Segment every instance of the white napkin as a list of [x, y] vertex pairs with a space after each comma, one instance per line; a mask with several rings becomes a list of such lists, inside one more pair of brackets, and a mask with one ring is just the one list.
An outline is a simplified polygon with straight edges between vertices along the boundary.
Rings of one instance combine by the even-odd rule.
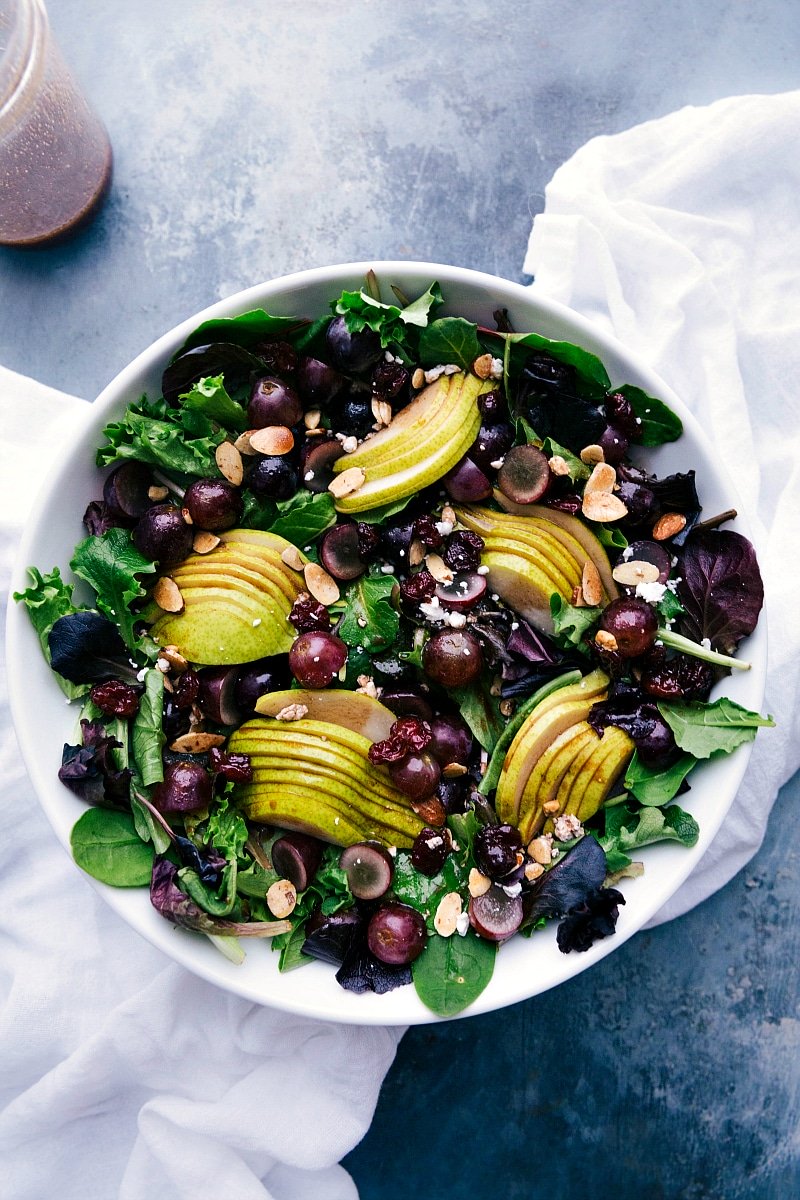
[[[393, 1059], [402, 1030], [332, 1025], [281, 1013], [235, 998], [173, 964], [124, 924], [80, 875], [53, 835], [27, 780], [11, 727], [3, 671], [0, 704], [0, 1171], [0, 1194], [14, 1200], [39, 1200], [57, 1193], [59, 1200], [149, 1200], [161, 1194], [192, 1200], [209, 1193], [246, 1200], [356, 1200], [356, 1187], [338, 1161], [361, 1140], [371, 1121], [381, 1083]], [[18, 533], [49, 458], [88, 408], [83, 402], [0, 368], [0, 557], [6, 591]]]
[[546, 191], [545, 213], [535, 219], [524, 266], [538, 290], [569, 305], [606, 328], [653, 366], [697, 415], [737, 485], [754, 527], [767, 596], [770, 650], [765, 709], [776, 716], [779, 726], [758, 736], [743, 786], [715, 841], [693, 874], [652, 923], [682, 914], [725, 884], [758, 849], [777, 790], [800, 766], [800, 622], [797, 618], [797, 565], [800, 558], [800, 244], [800, 91], [776, 96], [746, 96], [723, 100], [704, 108], [688, 108], [614, 136], [592, 139], [558, 170]]

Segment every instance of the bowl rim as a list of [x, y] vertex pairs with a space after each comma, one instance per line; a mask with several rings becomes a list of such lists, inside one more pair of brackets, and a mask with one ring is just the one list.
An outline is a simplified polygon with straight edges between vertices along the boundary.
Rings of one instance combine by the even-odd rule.
[[[423, 277], [440, 282], [447, 302], [447, 286], [481, 288], [500, 294], [501, 300], [539, 309], [570, 328], [570, 338], [600, 356], [625, 360], [646, 391], [663, 399], [682, 417], [685, 435], [712, 459], [716, 481], [738, 510], [737, 527], [752, 541], [752, 532], [734, 483], [724, 465], [714, 458], [713, 449], [695, 416], [640, 355], [624, 346], [614, 335], [569, 307], [526, 285], [469, 268], [412, 260], [373, 259], [306, 269], [250, 286], [208, 306], [164, 332], [117, 373], [89, 405], [63, 449], [61, 463], [39, 489], [18, 545], [7, 606], [6, 645], [10, 708], [22, 755], [38, 800], [64, 849], [71, 855], [59, 818], [66, 794], [38, 752], [24, 687], [27, 637], [22, 631], [29, 625], [21, 607], [13, 602], [13, 592], [27, 587], [26, 573], [41, 523], [62, 480], [69, 474], [71, 459], [89, 429], [102, 426], [130, 393], [134, 382], [170, 356], [200, 323], [269, 305], [270, 299], [310, 285], [330, 286], [331, 300], [346, 280], [375, 271], [379, 277]], [[114, 889], [88, 876], [83, 876], [131, 927], [158, 949], [200, 977], [250, 1001], [305, 1016], [338, 1023], [387, 1026], [432, 1023], [475, 1016], [531, 998], [576, 976], [620, 947], [653, 917], [681, 887], [712, 843], [733, 802], [753, 750], [750, 742], [717, 766], [727, 768], [724, 802], [712, 813], [703, 814], [700, 843], [692, 849], [682, 848], [666, 888], [641, 898], [626, 911], [615, 936], [595, 943], [588, 952], [561, 956], [559, 977], [538, 987], [524, 971], [517, 980], [505, 979], [501, 997], [490, 986], [465, 1010], [453, 1018], [441, 1018], [424, 1007], [412, 988], [402, 988], [386, 996], [357, 996], [340, 989], [340, 1005], [315, 1003], [311, 987], [307, 997], [266, 996], [219, 953], [212, 958], [196, 953], [194, 936], [174, 938], [174, 927], [163, 920], [163, 929], [150, 927], [127, 905], [128, 889]], [[767, 650], [766, 610], [748, 644], [751, 665], [748, 703], [760, 709], [765, 691]], [[411, 1004], [385, 1002], [406, 994]]]

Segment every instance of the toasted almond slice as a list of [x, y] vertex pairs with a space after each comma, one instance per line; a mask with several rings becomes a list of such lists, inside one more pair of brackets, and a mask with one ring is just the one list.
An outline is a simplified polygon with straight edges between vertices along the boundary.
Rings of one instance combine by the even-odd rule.
[[270, 456], [283, 456], [289, 453], [294, 447], [294, 436], [290, 428], [280, 425], [272, 425], [250, 432], [249, 440], [251, 448], [258, 453]]
[[266, 894], [266, 902], [271, 913], [279, 919], [287, 917], [293, 912], [297, 901], [297, 894], [295, 886], [287, 879], [279, 879], [271, 885]]
[[614, 635], [606, 630], [598, 630], [594, 639], [597, 646], [612, 653], [618, 651], [618, 644]]
[[434, 919], [434, 928], [441, 937], [450, 937], [456, 930], [458, 917], [462, 910], [462, 900], [458, 892], [450, 892], [445, 895], [439, 903]]
[[575, 586], [572, 590], [572, 595], [571, 602], [573, 606], [578, 607], [585, 606], [583, 595], [583, 591], [581, 586]]
[[660, 572], [656, 565], [647, 561], [634, 559], [627, 561], [622, 561], [612, 570], [612, 575], [615, 581], [624, 585], [634, 587], [641, 583], [657, 582]]
[[185, 523], [189, 525], [193, 525], [193, 521], [189, 508], [184, 506], [181, 510], [181, 514]]
[[550, 838], [541, 835], [540, 837], [533, 839], [527, 848], [529, 855], [538, 863], [544, 866], [549, 865], [552, 860], [552, 846]]
[[355, 689], [357, 693], [369, 696], [371, 698], [378, 699], [378, 690], [373, 678], [366, 674], [360, 674], [357, 678], [357, 682], [359, 686]]
[[377, 400], [373, 400], [372, 405], [372, 411], [379, 428], [383, 428], [388, 427], [391, 423], [393, 418], [393, 414], [391, 406], [387, 401]]
[[243, 479], [243, 466], [241, 454], [233, 443], [224, 440], [215, 450], [215, 461], [222, 475], [235, 486], [239, 486]]
[[628, 510], [624, 503], [616, 496], [609, 492], [599, 491], [583, 495], [582, 514], [588, 519], [599, 523], [603, 523], [618, 520], [627, 515]]
[[336, 603], [340, 597], [340, 590], [334, 578], [319, 564], [309, 561], [304, 568], [304, 575], [306, 586], [313, 597], [321, 604], [326, 606]]
[[177, 752], [199, 754], [204, 753], [213, 748], [223, 745], [226, 739], [225, 735], [201, 731], [191, 731], [177, 738], [169, 747], [173, 751]]
[[208, 554], [220, 544], [221, 540], [217, 535], [207, 531], [198, 531], [195, 535], [193, 541], [193, 548], [196, 553], [203, 554]]
[[450, 567], [448, 567], [441, 556], [437, 554], [427, 554], [425, 560], [427, 569], [436, 581], [444, 584], [452, 582], [454, 577], [454, 573]]
[[444, 766], [441, 773], [444, 778], [457, 778], [466, 774], [468, 769], [466, 765], [452, 761]]
[[188, 668], [188, 662], [175, 645], [168, 645], [161, 648], [161, 656], [166, 660], [170, 667], [176, 674], [180, 674]]
[[329, 486], [328, 491], [336, 498], [341, 498], [356, 491], [363, 486], [367, 476], [361, 467], [351, 467], [338, 474]]
[[425, 384], [425, 373], [422, 368], [417, 367], [413, 373], [411, 383], [412, 381], [412, 387], [417, 390], [421, 389]]
[[548, 461], [548, 466], [552, 474], [559, 477], [564, 477], [569, 475], [569, 467], [565, 459], [560, 455], [553, 455]]
[[320, 425], [321, 421], [321, 411], [318, 409], [312, 409], [304, 414], [304, 425], [307, 430], [317, 429]]
[[423, 543], [415, 537], [410, 544], [409, 553], [409, 565], [412, 567], [418, 566], [424, 561], [425, 555], [425, 549]]
[[437, 796], [432, 796], [420, 801], [410, 803], [412, 810], [430, 826], [439, 827], [443, 826], [446, 819], [446, 812], [444, 806]]
[[295, 546], [291, 545], [282, 550], [281, 557], [284, 564], [288, 566], [294, 571], [302, 572], [305, 564], [302, 556], [299, 550]]
[[580, 451], [580, 458], [583, 463], [587, 465], [594, 465], [605, 462], [605, 458], [603, 448], [597, 444], [589, 444]]
[[441, 522], [450, 524], [452, 530], [455, 526], [457, 522], [456, 514], [453, 508], [449, 505], [445, 504], [442, 509], [441, 518]]
[[540, 877], [544, 874], [544, 867], [537, 862], [528, 862], [524, 869], [525, 878], [530, 882]]
[[470, 871], [468, 879], [468, 889], [470, 894], [473, 898], [478, 897], [488, 892], [491, 886], [491, 879], [477, 869], [473, 867]]
[[665, 513], [656, 522], [653, 528], [652, 535], [653, 539], [657, 541], [667, 540], [683, 530], [686, 525], [686, 518], [683, 514], [677, 513]]
[[604, 462], [597, 462], [585, 486], [584, 495], [596, 493], [610, 493], [616, 482], [616, 472], [614, 468]]
[[489, 353], [485, 353], [474, 360], [472, 364], [472, 373], [482, 380], [490, 378], [492, 371], [492, 355]]
[[543, 803], [542, 806], [543, 811], [548, 814], [559, 812], [562, 803], [557, 799], [551, 799]]
[[601, 603], [603, 596], [602, 583], [596, 565], [588, 558], [584, 565], [582, 575], [582, 592], [585, 603], [589, 606], [596, 606]]
[[159, 485], [153, 485], [148, 488], [148, 498], [153, 501], [158, 502], [165, 500], [169, 494], [169, 490], [167, 487]]
[[177, 584], [168, 576], [164, 576], [157, 581], [153, 591], [153, 598], [158, 606], [166, 612], [178, 613], [182, 611], [184, 607], [183, 597]]
[[235, 448], [243, 455], [254, 456], [257, 452], [252, 448], [250, 439], [255, 430], [247, 430], [238, 436], [234, 443]]

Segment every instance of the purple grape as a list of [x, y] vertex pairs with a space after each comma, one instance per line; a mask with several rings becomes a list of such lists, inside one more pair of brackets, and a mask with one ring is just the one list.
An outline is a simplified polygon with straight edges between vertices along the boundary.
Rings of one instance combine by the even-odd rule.
[[326, 332], [326, 343], [334, 364], [339, 370], [357, 374], [365, 371], [381, 358], [382, 350], [379, 336], [368, 328], [354, 334], [348, 330], [344, 316], [336, 316], [331, 322]]
[[617, 644], [617, 651], [622, 658], [633, 658], [645, 653], [654, 644], [658, 630], [658, 619], [655, 610], [643, 600], [633, 597], [623, 597], [610, 603], [603, 612], [600, 619], [600, 628], [613, 636]]
[[447, 688], [462, 686], [472, 682], [480, 676], [483, 668], [483, 657], [480, 641], [469, 631], [444, 630], [433, 634], [425, 645], [422, 655], [423, 667], [427, 675], [436, 682]]
[[346, 872], [350, 891], [358, 900], [378, 900], [388, 891], [392, 883], [394, 872], [394, 864], [391, 856], [385, 848], [375, 843], [361, 842], [348, 847], [343, 850], [339, 860], [339, 867]]
[[506, 402], [499, 390], [481, 394], [478, 403], [482, 418], [482, 425], [487, 427], [507, 422], [508, 411]]
[[274, 842], [271, 849], [271, 857], [274, 868], [282, 878], [288, 879], [295, 887], [298, 892], [304, 892], [314, 879], [322, 859], [323, 843], [312, 836], [298, 832], [290, 832], [283, 835]]
[[303, 485], [308, 491], [316, 493], [326, 492], [334, 477], [333, 465], [344, 453], [341, 442], [331, 435], [330, 437], [316, 437], [307, 441], [301, 450], [301, 476]]
[[483, 825], [476, 834], [474, 841], [474, 851], [476, 863], [483, 874], [494, 880], [503, 879], [518, 867], [518, 856], [522, 850], [522, 839], [518, 829], [512, 825]]
[[194, 481], [185, 492], [184, 505], [188, 511], [193, 523], [201, 529], [212, 531], [222, 531], [234, 527], [242, 516], [242, 500], [240, 490], [226, 480], [203, 478]]
[[476, 439], [468, 452], [469, 459], [481, 470], [486, 473], [492, 470], [498, 470], [492, 464], [502, 459], [512, 446], [514, 441], [514, 428], [507, 422], [499, 422], [492, 424], [482, 423]]
[[334, 634], [321, 631], [315, 631], [300, 634], [293, 644], [289, 652], [289, 666], [295, 678], [304, 688], [326, 688], [337, 676], [347, 660], [347, 647], [343, 641]]
[[427, 932], [424, 918], [418, 911], [405, 904], [394, 902], [381, 906], [373, 915], [369, 922], [367, 933], [368, 946], [372, 954], [381, 961], [389, 965], [405, 965], [414, 961], [423, 952], [427, 938]]
[[394, 713], [398, 716], [415, 715], [422, 719], [431, 722], [433, 714], [430, 704], [416, 692], [407, 689], [397, 688], [383, 690], [381, 697], [381, 702]]
[[240, 723], [242, 714], [235, 700], [235, 690], [239, 671], [239, 667], [206, 667], [198, 671], [199, 687], [198, 704], [205, 715], [216, 724], [233, 726]]
[[359, 552], [359, 538], [357, 524], [351, 522], [335, 526], [324, 534], [319, 548], [321, 562], [327, 571], [336, 579], [342, 581], [350, 581], [363, 574], [367, 565], [361, 558]]
[[133, 543], [144, 557], [156, 561], [163, 567], [171, 567], [186, 558], [191, 551], [193, 538], [192, 528], [186, 522], [179, 508], [170, 504], [159, 504], [148, 509], [140, 519], [133, 532]]
[[457, 611], [466, 611], [474, 607], [483, 597], [487, 590], [487, 578], [472, 571], [458, 571], [450, 583], [437, 585], [435, 591], [436, 596], [445, 607]]
[[619, 464], [625, 456], [629, 447], [629, 440], [619, 429], [609, 425], [604, 431], [599, 440], [599, 444], [604, 453], [604, 460], [608, 463], [615, 466]]
[[247, 411], [250, 428], [261, 428], [273, 425], [293, 426], [303, 419], [303, 406], [295, 390], [280, 379], [268, 375], [257, 380], [253, 386]]
[[441, 775], [441, 769], [438, 762], [427, 752], [410, 753], [398, 761], [389, 763], [388, 768], [392, 783], [413, 801], [418, 801], [435, 794]]
[[290, 499], [298, 489], [298, 479], [297, 472], [285, 456], [264, 456], [256, 462], [247, 479], [248, 485], [258, 498], [278, 499]]
[[645, 562], [655, 566], [659, 573], [657, 581], [664, 585], [669, 577], [671, 570], [671, 557], [669, 553], [660, 543], [647, 539], [631, 542], [624, 556], [619, 558], [617, 565], [621, 565], [625, 562]]
[[492, 486], [490, 481], [484, 473], [469, 457], [464, 457], [443, 479], [443, 483], [450, 498], [458, 503], [472, 503], [488, 498], [492, 492]]
[[481, 896], [471, 898], [469, 904], [469, 917], [471, 925], [480, 936], [490, 941], [499, 942], [505, 941], [517, 931], [521, 923], [523, 915], [523, 906], [519, 896], [509, 897], [500, 886], [494, 885]]
[[285, 688], [290, 680], [287, 658], [284, 654], [260, 659], [239, 668], [234, 689], [234, 700], [244, 715], [252, 715], [257, 701], [263, 695]]
[[128, 460], [113, 470], [104, 482], [103, 497], [105, 504], [112, 515], [120, 520], [129, 522], [140, 518], [154, 503], [149, 496], [149, 490], [153, 483], [152, 473], [149, 467], [135, 460]]
[[165, 813], [193, 812], [206, 807], [212, 802], [212, 784], [211, 777], [206, 769], [199, 764], [189, 760], [179, 760], [170, 763], [164, 768], [164, 780], [154, 786], [152, 793], [152, 802], [159, 811]]
[[341, 390], [346, 381], [334, 368], [318, 359], [311, 357], [302, 357], [298, 365], [296, 380], [298, 389], [303, 399], [310, 408], [326, 406]]
[[417, 871], [429, 877], [437, 875], [441, 870], [450, 851], [449, 840], [444, 830], [426, 827], [416, 837], [411, 850], [411, 863]]
[[464, 722], [459, 717], [445, 716], [437, 716], [430, 721], [432, 739], [427, 749], [443, 767], [451, 763], [467, 765], [471, 755], [473, 744], [472, 735]]

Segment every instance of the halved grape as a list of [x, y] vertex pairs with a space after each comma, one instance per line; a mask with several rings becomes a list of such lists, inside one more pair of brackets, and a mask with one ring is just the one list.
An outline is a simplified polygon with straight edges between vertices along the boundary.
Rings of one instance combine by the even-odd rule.
[[262, 695], [285, 688], [290, 683], [290, 672], [288, 666], [288, 659], [286, 655], [277, 655], [257, 660], [238, 669], [234, 695], [235, 701], [245, 715], [252, 715], [257, 701]]
[[383, 690], [381, 697], [381, 702], [398, 716], [415, 715], [430, 722], [434, 714], [427, 700], [418, 693], [409, 689], [397, 688]]
[[127, 460], [113, 470], [104, 482], [103, 493], [104, 502], [113, 515], [119, 519], [129, 521], [138, 519], [154, 504], [149, 495], [149, 490], [153, 483], [153, 478], [150, 468], [144, 464], [135, 460]]
[[228, 725], [238, 725], [243, 717], [235, 698], [235, 691], [239, 673], [239, 666], [204, 667], [197, 672], [200, 685], [198, 703], [204, 714], [215, 724]]
[[459, 503], [472, 503], [488, 498], [492, 492], [492, 484], [485, 474], [469, 457], [465, 457], [448, 473], [444, 477], [442, 481], [450, 498]]
[[624, 562], [645, 562], [655, 566], [659, 573], [658, 580], [661, 584], [667, 583], [671, 569], [671, 557], [668, 551], [660, 544], [652, 540], [642, 539], [631, 543], [625, 552], [624, 556], [619, 559], [617, 565], [621, 565]]
[[546, 494], [552, 478], [546, 456], [539, 448], [531, 444], [514, 447], [509, 451], [498, 473], [498, 485], [503, 494], [516, 503], [525, 504], [537, 502]]
[[274, 842], [271, 849], [271, 855], [274, 868], [280, 876], [289, 880], [299, 892], [304, 892], [314, 879], [321, 861], [323, 850], [323, 843], [312, 836], [298, 832], [290, 832], [283, 835]]
[[424, 917], [416, 909], [404, 904], [394, 902], [381, 906], [373, 915], [368, 925], [367, 936], [369, 949], [376, 958], [389, 965], [405, 965], [414, 961], [423, 952], [427, 939], [427, 932]]
[[436, 596], [445, 607], [457, 611], [467, 611], [480, 601], [488, 589], [486, 577], [470, 571], [460, 571], [455, 574], [451, 583], [437, 585], [435, 591]]
[[391, 856], [386, 849], [377, 843], [361, 842], [345, 848], [340, 855], [339, 867], [346, 872], [349, 889], [355, 897], [362, 900], [378, 900], [390, 889], [394, 873], [394, 864]]
[[494, 942], [502, 942], [511, 937], [519, 928], [523, 915], [522, 901], [519, 896], [508, 896], [501, 886], [494, 885], [482, 895], [470, 899], [468, 911], [471, 925], [481, 937]]
[[326, 532], [320, 544], [320, 559], [326, 570], [336, 579], [342, 581], [350, 581], [363, 574], [367, 564], [360, 558], [358, 528], [354, 522], [334, 526]]
[[320, 437], [309, 440], [304, 444], [301, 454], [301, 475], [303, 486], [309, 491], [316, 493], [326, 492], [334, 478], [333, 465], [344, 453], [341, 442], [336, 437]]

